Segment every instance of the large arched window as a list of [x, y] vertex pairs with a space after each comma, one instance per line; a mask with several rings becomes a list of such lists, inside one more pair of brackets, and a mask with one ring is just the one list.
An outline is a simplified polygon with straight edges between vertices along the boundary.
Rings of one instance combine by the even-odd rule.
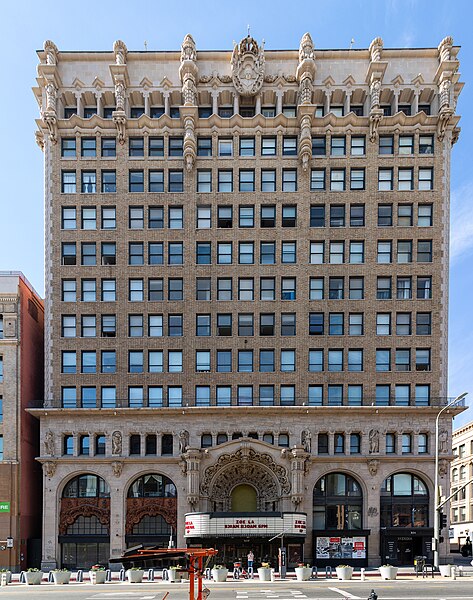
[[427, 487], [423, 481], [415, 475], [408, 473], [398, 473], [391, 476], [384, 480], [381, 490], [381, 527], [403, 527], [407, 528], [424, 527], [428, 527], [429, 496]]
[[67, 483], [63, 491], [63, 498], [110, 498], [110, 490], [109, 486], [105, 480], [98, 476], [89, 474], [75, 477]]
[[168, 497], [176, 497], [177, 495], [176, 488], [173, 482], [166, 476], [158, 474], [146, 474], [135, 480], [131, 485], [128, 492], [128, 498], [145, 498]]
[[92, 536], [103, 535], [108, 535], [108, 530], [107, 526], [102, 524], [96, 516], [78, 516], [72, 525], [68, 526], [66, 534], [75, 536], [78, 535]]
[[318, 530], [362, 530], [362, 508], [363, 498], [361, 488], [357, 481], [351, 476], [340, 473], [331, 473], [322, 477], [315, 486], [313, 496], [313, 529]]
[[161, 515], [145, 515], [133, 528], [133, 535], [164, 535], [169, 536], [172, 531], [170, 526]]

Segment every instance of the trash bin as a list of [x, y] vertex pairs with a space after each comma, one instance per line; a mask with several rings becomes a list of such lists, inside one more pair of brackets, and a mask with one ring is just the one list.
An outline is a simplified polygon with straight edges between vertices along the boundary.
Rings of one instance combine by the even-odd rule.
[[422, 574], [423, 573], [423, 569], [425, 564], [426, 556], [418, 556], [414, 557], [414, 567], [416, 575], [417, 578], [418, 574]]

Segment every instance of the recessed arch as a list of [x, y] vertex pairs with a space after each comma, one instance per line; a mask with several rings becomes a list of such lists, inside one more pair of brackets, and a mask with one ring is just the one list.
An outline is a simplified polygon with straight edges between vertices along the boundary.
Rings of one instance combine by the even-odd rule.
[[361, 530], [363, 526], [363, 491], [360, 482], [353, 476], [340, 471], [334, 471], [324, 474], [315, 484], [313, 492], [313, 528], [317, 530]]
[[236, 513], [245, 512], [257, 512], [257, 490], [253, 485], [247, 484], [238, 484], [231, 490], [231, 511]]

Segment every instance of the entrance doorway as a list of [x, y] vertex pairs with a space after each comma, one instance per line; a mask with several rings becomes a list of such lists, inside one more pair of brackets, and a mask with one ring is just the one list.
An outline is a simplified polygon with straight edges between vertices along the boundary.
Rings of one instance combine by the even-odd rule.
[[403, 565], [413, 565], [415, 556], [422, 556], [422, 538], [418, 537], [414, 537], [410, 538], [402, 538], [398, 539], [397, 548], [397, 558], [398, 564]]

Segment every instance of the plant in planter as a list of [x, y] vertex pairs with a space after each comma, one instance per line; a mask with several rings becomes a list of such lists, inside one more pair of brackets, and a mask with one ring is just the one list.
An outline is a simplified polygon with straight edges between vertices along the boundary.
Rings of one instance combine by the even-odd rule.
[[211, 572], [212, 577], [215, 582], [225, 582], [227, 579], [228, 573], [228, 569], [223, 565], [215, 565]]
[[181, 581], [181, 574], [180, 570], [183, 568], [179, 565], [175, 565], [177, 566], [171, 566], [169, 569], [169, 581], [172, 582], [176, 582]]
[[398, 570], [398, 568], [388, 564], [389, 565], [383, 565], [378, 568], [382, 579], [387, 580], [392, 580], [396, 579]]
[[0, 580], [3, 573], [7, 574], [6, 575], [6, 583], [9, 584], [11, 583], [12, 578], [12, 574], [10, 570], [6, 569], [0, 569]]
[[69, 584], [71, 575], [71, 573], [68, 569], [64, 568], [65, 569], [55, 569], [52, 571], [54, 584], [56, 585]]
[[295, 570], [297, 581], [308, 581], [310, 578], [312, 574], [312, 570], [309, 564], [305, 565], [303, 564], [305, 563], [298, 563], [298, 565], [295, 569]]
[[105, 584], [106, 578], [106, 571], [104, 567], [100, 565], [95, 565], [90, 568], [89, 573], [90, 582], [93, 584]]
[[262, 562], [260, 568], [258, 568], [258, 574], [260, 581], [271, 581], [271, 572], [270, 563], [268, 562]]
[[348, 565], [338, 565], [336, 568], [337, 579], [342, 580], [350, 580], [352, 579], [353, 571], [353, 567], [352, 567]]
[[126, 571], [126, 576], [130, 584], [131, 583], [141, 583], [143, 578], [144, 572], [144, 570], [137, 567], [132, 567]]
[[39, 585], [41, 582], [43, 575], [42, 571], [36, 568], [29, 568], [25, 573], [25, 580], [27, 585]]

